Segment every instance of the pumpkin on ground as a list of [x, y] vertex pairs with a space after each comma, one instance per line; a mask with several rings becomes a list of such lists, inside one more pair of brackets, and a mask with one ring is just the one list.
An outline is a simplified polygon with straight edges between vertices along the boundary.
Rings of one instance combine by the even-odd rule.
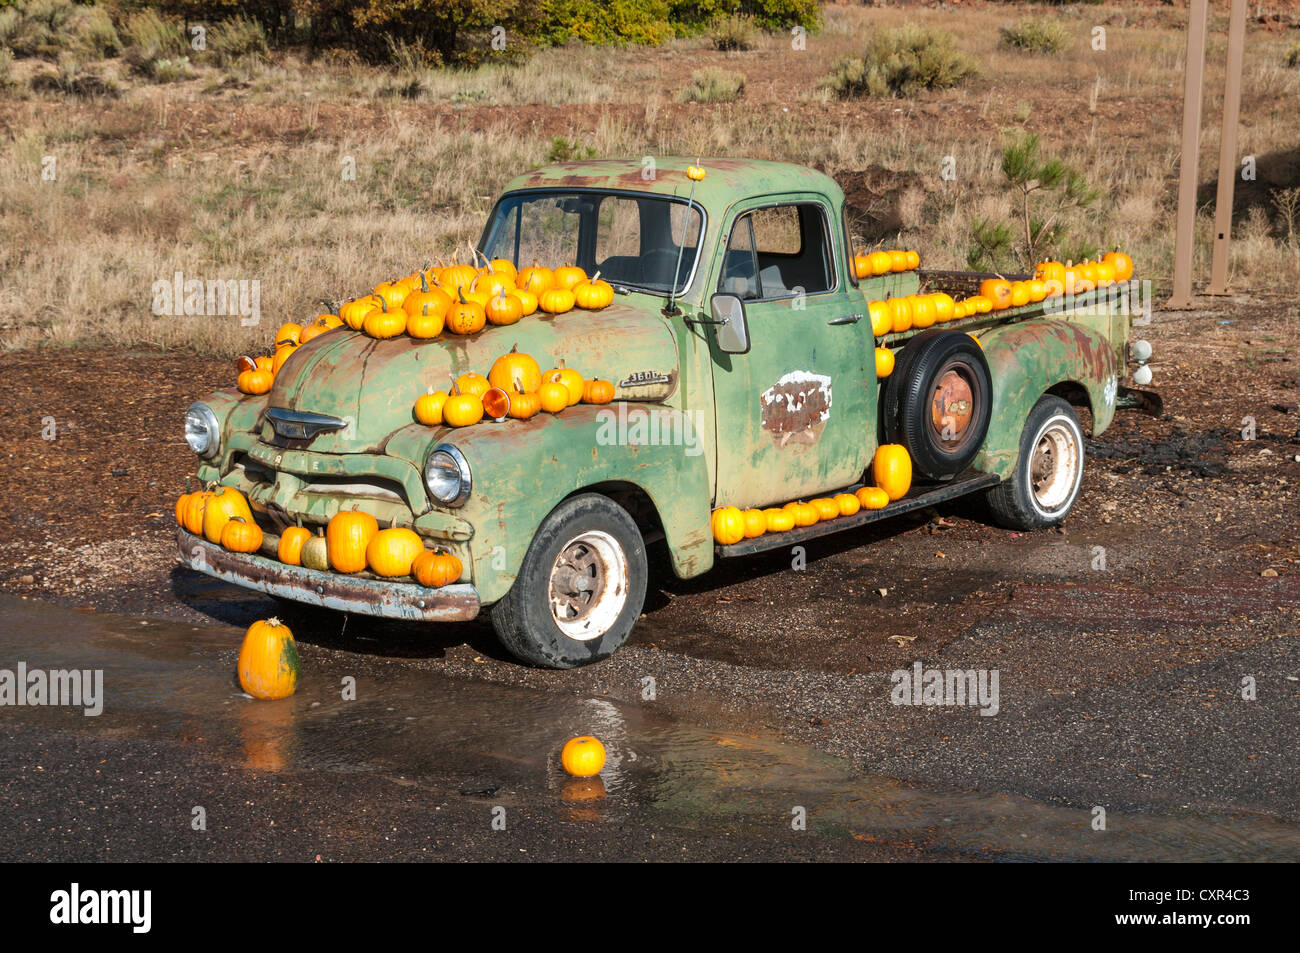
[[338, 572], [353, 573], [364, 570], [367, 565], [367, 547], [378, 531], [378, 524], [374, 517], [368, 513], [355, 509], [340, 511], [331, 518], [326, 529], [327, 550], [330, 565]]
[[576, 777], [591, 777], [599, 774], [605, 764], [606, 754], [604, 746], [597, 738], [590, 736], [571, 738], [564, 746], [561, 753], [561, 764], [568, 773]]
[[291, 631], [276, 618], [253, 623], [246, 632], [239, 654], [237, 668], [240, 685], [246, 693], [258, 699], [271, 700], [286, 698], [294, 694], [300, 675], [300, 660]]
[[873, 477], [877, 486], [885, 491], [891, 501], [901, 499], [910, 489], [912, 474], [911, 460], [906, 448], [898, 444], [882, 444], [877, 449], [872, 466]]

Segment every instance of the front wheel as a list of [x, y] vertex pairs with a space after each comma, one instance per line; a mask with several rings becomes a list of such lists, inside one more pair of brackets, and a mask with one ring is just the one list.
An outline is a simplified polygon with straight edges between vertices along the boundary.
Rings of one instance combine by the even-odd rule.
[[989, 491], [987, 498], [991, 512], [1001, 525], [1018, 530], [1040, 529], [1056, 525], [1065, 519], [1077, 498], [1082, 479], [1085, 453], [1083, 434], [1073, 407], [1056, 396], [1043, 396], [1029, 413], [1022, 435], [1017, 463], [1010, 478]]
[[645, 546], [637, 525], [625, 509], [603, 495], [587, 493], [567, 499], [548, 515], [534, 536], [510, 591], [491, 608], [491, 619], [500, 642], [515, 657], [534, 666], [563, 669], [576, 667], [609, 657], [627, 640], [643, 608], [648, 574]]

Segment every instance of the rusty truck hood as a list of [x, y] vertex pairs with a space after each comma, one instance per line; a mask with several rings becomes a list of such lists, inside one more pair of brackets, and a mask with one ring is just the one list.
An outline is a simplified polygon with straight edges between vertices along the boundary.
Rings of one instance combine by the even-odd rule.
[[448, 334], [427, 342], [403, 336], [381, 341], [343, 327], [319, 336], [301, 347], [278, 373], [266, 406], [338, 417], [348, 423], [348, 429], [322, 434], [312, 442], [310, 450], [329, 453], [382, 452], [389, 434], [413, 422], [413, 404], [420, 394], [437, 389], [448, 390], [452, 377], [472, 370], [486, 376], [495, 360], [513, 347], [536, 358], [543, 370], [560, 365], [575, 368], [587, 378], [604, 378], [615, 384], [619, 398], [665, 399], [677, 388], [677, 351], [672, 328], [657, 312], [655, 300], [647, 298], [644, 308], [620, 302], [600, 311], [574, 311], [555, 317], [538, 313], [507, 327], [488, 326], [482, 333], [461, 337]]

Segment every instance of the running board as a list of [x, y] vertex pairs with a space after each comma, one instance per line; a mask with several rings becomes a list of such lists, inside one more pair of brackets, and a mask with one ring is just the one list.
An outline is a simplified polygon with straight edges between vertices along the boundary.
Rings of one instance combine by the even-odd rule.
[[[729, 545], [715, 545], [715, 553], [722, 558], [745, 556], [800, 543], [814, 538], [857, 527], [935, 505], [995, 486], [1001, 481], [997, 475], [975, 471], [967, 471], [947, 483], [913, 488], [909, 495], [880, 509], [872, 510], [862, 509], [852, 516], [842, 516], [805, 527], [796, 527], [789, 531], [766, 534]], [[840, 492], [854, 492], [859, 486], [855, 486]]]

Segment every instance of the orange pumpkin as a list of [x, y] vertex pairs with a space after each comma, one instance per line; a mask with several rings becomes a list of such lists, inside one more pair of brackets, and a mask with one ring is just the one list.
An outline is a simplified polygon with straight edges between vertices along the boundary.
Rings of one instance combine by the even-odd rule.
[[263, 532], [255, 522], [235, 515], [226, 522], [221, 532], [220, 545], [229, 551], [248, 554], [255, 553], [260, 549], [264, 536]]
[[457, 557], [449, 553], [443, 553], [427, 550], [416, 557], [412, 564], [411, 573], [420, 584], [432, 588], [439, 588], [456, 582], [462, 574], [463, 566]]
[[1134, 271], [1134, 264], [1129, 255], [1119, 251], [1110, 251], [1101, 259], [1111, 266], [1114, 272], [1114, 280], [1118, 282], [1129, 281]]
[[538, 296], [534, 293], [527, 290], [518, 289], [507, 293], [509, 296], [517, 299], [520, 303], [523, 316], [529, 316], [537, 311], [539, 303]]
[[277, 548], [277, 557], [281, 562], [291, 565], [301, 565], [301, 555], [303, 546], [311, 537], [311, 532], [302, 526], [287, 527], [281, 534]]
[[794, 528], [794, 517], [792, 512], [783, 508], [768, 508], [763, 511], [767, 532], [785, 532]]
[[553, 288], [541, 293], [539, 300], [539, 306], [541, 310], [551, 314], [561, 314], [572, 310], [576, 302], [575, 294], [567, 289]]
[[484, 308], [479, 304], [467, 299], [462, 290], [459, 294], [459, 300], [452, 305], [446, 316], [446, 328], [454, 334], [465, 335], [476, 333], [486, 327], [486, 314]]
[[892, 374], [895, 366], [895, 358], [893, 353], [889, 348], [877, 347], [875, 350], [875, 363], [877, 378], [882, 379], [888, 377]]
[[744, 522], [744, 532], [745, 538], [756, 538], [765, 534], [766, 530], [766, 520], [763, 511], [756, 509], [748, 509], [743, 512]]
[[889, 298], [886, 303], [890, 309], [891, 325], [891, 332], [898, 333], [910, 330], [912, 323], [911, 302], [905, 297]]
[[287, 343], [298, 344], [302, 326], [293, 322], [286, 322], [280, 326], [276, 333], [274, 343], [277, 348]]
[[893, 261], [890, 253], [885, 251], [877, 251], [870, 253], [867, 257], [873, 275], [882, 275], [893, 271], [892, 265]]
[[553, 272], [554, 287], [571, 291], [579, 284], [587, 281], [587, 275], [582, 268], [567, 263]]
[[246, 632], [238, 657], [237, 670], [240, 685], [246, 693], [257, 699], [274, 700], [290, 697], [294, 692], [300, 676], [300, 659], [290, 629], [275, 618], [253, 623]]
[[903, 272], [908, 270], [907, 260], [907, 256], [905, 252], [900, 250], [893, 250], [889, 252], [891, 271], [896, 272]]
[[933, 302], [928, 296], [911, 296], [912, 326], [916, 328], [926, 328], [932, 326], [937, 318]]
[[816, 509], [819, 521], [824, 521], [834, 519], [840, 515], [839, 506], [834, 499], [828, 498], [816, 498], [811, 501], [811, 505]]
[[519, 289], [530, 291], [540, 298], [543, 293], [555, 287], [554, 273], [534, 260], [533, 266], [525, 268], [518, 272], [516, 279], [516, 284]]
[[251, 395], [260, 395], [271, 391], [274, 379], [272, 370], [254, 369], [241, 372], [237, 378], [237, 387], [241, 392]]
[[254, 522], [251, 510], [245, 497], [239, 490], [232, 487], [220, 486], [207, 495], [203, 508], [202, 533], [209, 542], [220, 544], [222, 533], [227, 522], [232, 518], [239, 517], [250, 523]]
[[407, 323], [406, 313], [397, 306], [371, 310], [366, 316], [363, 322], [363, 332], [371, 337], [382, 340], [397, 337], [405, 332]]
[[855, 495], [863, 509], [873, 510], [885, 508], [890, 501], [888, 493], [879, 487], [872, 486], [859, 488]]
[[720, 545], [732, 545], [744, 538], [745, 526], [745, 520], [742, 511], [734, 506], [726, 506], [715, 510], [712, 515], [711, 520], [712, 531], [715, 539]]
[[538, 391], [540, 409], [549, 413], [558, 413], [569, 406], [569, 389], [557, 380], [543, 383]]
[[366, 569], [366, 553], [369, 543], [378, 531], [378, 524], [373, 516], [357, 509], [339, 511], [330, 519], [326, 529], [327, 552], [330, 565], [338, 572], [353, 573]]
[[892, 331], [892, 321], [891, 310], [887, 302], [876, 300], [868, 302], [868, 313], [871, 323], [873, 336], [882, 337]]
[[488, 374], [488, 381], [494, 386], [511, 393], [523, 394], [536, 392], [542, 384], [542, 373], [537, 361], [529, 355], [518, 352], [517, 345], [512, 347], [511, 351], [497, 358]]
[[1012, 296], [1012, 291], [1010, 283], [1004, 279], [998, 278], [989, 278], [981, 282], [979, 294], [991, 303], [993, 310], [1003, 310], [1011, 306]]
[[482, 397], [493, 385], [487, 378], [476, 372], [466, 372], [455, 379], [456, 390], [461, 393]]
[[572, 289], [575, 295], [575, 303], [578, 307], [589, 310], [597, 310], [602, 309], [612, 304], [614, 297], [613, 287], [607, 282], [600, 279], [598, 271], [590, 280], [578, 284]]
[[598, 379], [594, 379], [585, 382], [582, 398], [583, 402], [590, 404], [608, 404], [614, 399], [615, 391], [614, 385], [609, 381]]
[[410, 574], [414, 560], [424, 549], [422, 540], [413, 530], [403, 527], [390, 527], [376, 532], [366, 546], [366, 562], [372, 572], [387, 578], [406, 576]]
[[438, 390], [418, 396], [413, 411], [417, 421], [428, 426], [440, 426], [443, 422], [443, 407], [449, 395], [446, 391]]
[[431, 304], [426, 301], [422, 306], [422, 310], [416, 314], [408, 314], [406, 322], [406, 331], [410, 337], [423, 340], [435, 338], [442, 332], [445, 322], [445, 311], [431, 310]]
[[887, 493], [891, 501], [901, 499], [910, 488], [912, 473], [910, 457], [905, 447], [898, 444], [883, 444], [878, 447], [872, 465], [873, 477], [878, 487]]
[[481, 421], [484, 415], [484, 409], [482, 398], [475, 394], [463, 393], [457, 390], [449, 395], [443, 405], [442, 411], [443, 423], [453, 427], [459, 427], [470, 426]]
[[498, 326], [507, 326], [518, 322], [523, 316], [523, 304], [519, 298], [508, 294], [503, 288], [495, 297], [490, 298], [485, 308], [485, 315], [488, 322]]
[[586, 381], [577, 370], [572, 368], [561, 367], [548, 370], [543, 376], [543, 382], [559, 382], [569, 391], [569, 406], [573, 406], [582, 400]]
[[904, 252], [906, 265], [906, 270], [914, 270], [919, 268], [919, 254], [913, 250], [908, 250]]
[[842, 493], [837, 495], [833, 498], [838, 507], [840, 516], [851, 516], [857, 513], [861, 507], [861, 503], [855, 495], [848, 493]]

